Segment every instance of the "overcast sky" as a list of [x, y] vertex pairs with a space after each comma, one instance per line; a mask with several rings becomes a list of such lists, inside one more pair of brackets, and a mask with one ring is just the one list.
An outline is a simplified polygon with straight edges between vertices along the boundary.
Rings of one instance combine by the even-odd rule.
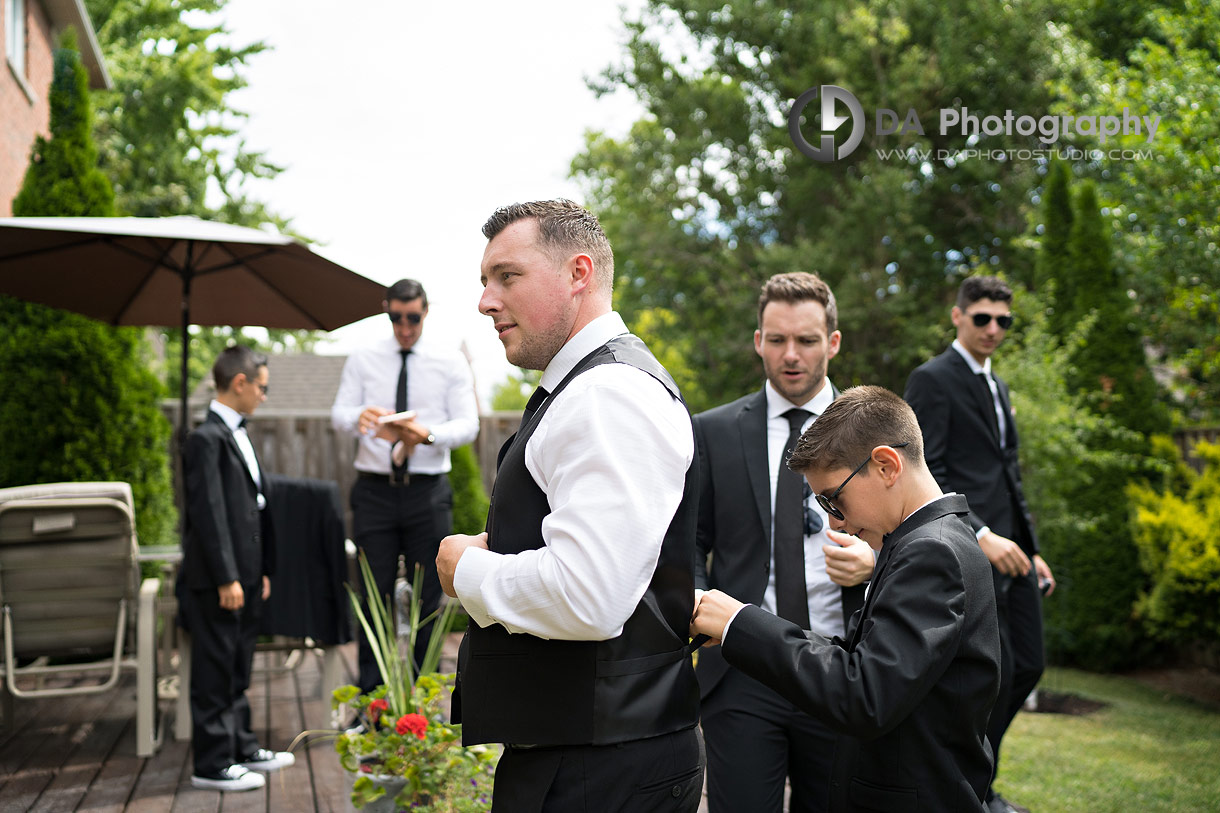
[[[530, 0], [509, 3], [478, 0], [457, 5], [396, 0], [357, 0], [343, 5], [317, 0], [230, 0], [222, 14], [237, 44], [263, 39], [274, 49], [252, 59], [247, 75], [250, 87], [232, 96], [233, 106], [250, 114], [241, 131], [250, 149], [263, 150], [287, 171], [255, 190], [276, 211], [293, 219], [293, 228], [319, 242], [318, 251], [355, 271], [387, 285], [404, 276], [421, 280], [431, 300], [426, 336], [456, 348], [464, 339], [474, 358], [479, 389], [484, 395], [510, 371], [489, 319], [477, 313], [479, 264], [485, 243], [479, 228], [497, 206], [516, 201], [562, 196], [579, 199], [567, 170], [588, 129], [623, 134], [639, 111], [627, 92], [597, 100], [584, 82], [621, 57], [624, 36], [618, 0]], [[388, 334], [389, 326], [383, 316], [337, 330], [323, 352], [346, 353], [371, 337]]]

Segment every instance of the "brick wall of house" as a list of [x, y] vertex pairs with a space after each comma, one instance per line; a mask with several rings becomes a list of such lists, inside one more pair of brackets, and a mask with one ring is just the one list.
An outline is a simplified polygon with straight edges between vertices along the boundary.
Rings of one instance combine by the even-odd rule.
[[[52, 52], [54, 45], [50, 21], [41, 2], [37, 0], [26, 0], [26, 83], [34, 93], [33, 104], [15, 77], [8, 63], [7, 54], [0, 58], [0, 216], [12, 215], [11, 203], [21, 187], [35, 136], [49, 134], [49, 91], [53, 73]], [[0, 53], [5, 48], [4, 14], [0, 12]]]

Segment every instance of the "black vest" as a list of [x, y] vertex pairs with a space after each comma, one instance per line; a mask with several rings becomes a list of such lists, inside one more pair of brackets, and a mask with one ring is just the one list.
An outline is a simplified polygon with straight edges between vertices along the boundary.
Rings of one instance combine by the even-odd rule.
[[[686, 646], [693, 603], [694, 541], [698, 493], [697, 467], [693, 461], [686, 474], [683, 497], [663, 540], [658, 563], [649, 586], [618, 637], [604, 641], [551, 641], [526, 634], [511, 634], [499, 623], [482, 628], [470, 622], [459, 653], [458, 684], [454, 697], [454, 721], [463, 723], [463, 743], [505, 742], [544, 745], [610, 744], [649, 737], [694, 727], [698, 717], [698, 688]], [[639, 338], [629, 335], [617, 337], [582, 359], [527, 424], [523, 424], [502, 450], [488, 518], [489, 546], [495, 552], [510, 554], [543, 547], [541, 523], [550, 512], [546, 494], [536, 485], [525, 464], [525, 446], [555, 395], [578, 375], [604, 363], [626, 363], [648, 373], [664, 385], [675, 399], [681, 400], [676, 384]], [[648, 449], [639, 449], [640, 465], [647, 465]]]

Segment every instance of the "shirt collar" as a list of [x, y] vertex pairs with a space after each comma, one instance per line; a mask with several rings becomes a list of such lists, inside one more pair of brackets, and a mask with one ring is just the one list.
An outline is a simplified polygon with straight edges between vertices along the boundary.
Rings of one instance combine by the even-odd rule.
[[972, 372], [976, 374], [980, 373], [991, 374], [991, 360], [989, 356], [981, 366], [977, 361], [956, 338], [952, 344], [953, 349], [957, 351], [968, 364]]
[[552, 393], [580, 360], [615, 337], [629, 332], [623, 320], [617, 312], [612, 311], [594, 319], [567, 341], [547, 366], [538, 385]]
[[231, 431], [236, 431], [243, 416], [236, 410], [214, 399], [210, 402], [209, 409], [217, 414], [225, 423]]
[[822, 387], [815, 396], [803, 404], [799, 405], [791, 402], [778, 392], [768, 379], [765, 384], [768, 420], [781, 416], [790, 409], [795, 408], [805, 409], [815, 416], [820, 415], [830, 404], [833, 400], [834, 394], [833, 386], [827, 376]]

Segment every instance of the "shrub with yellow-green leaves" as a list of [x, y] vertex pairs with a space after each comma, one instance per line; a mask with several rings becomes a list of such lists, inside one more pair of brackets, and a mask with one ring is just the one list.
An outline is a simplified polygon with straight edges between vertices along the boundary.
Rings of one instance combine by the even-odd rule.
[[1206, 463], [1201, 474], [1187, 473], [1183, 484], [1160, 491], [1145, 485], [1132, 485], [1127, 489], [1134, 509], [1133, 527], [1141, 566], [1151, 581], [1151, 586], [1137, 601], [1136, 610], [1151, 635], [1168, 642], [1183, 644], [1200, 642], [1214, 646], [1220, 643], [1220, 445], [1200, 442], [1193, 451]]

